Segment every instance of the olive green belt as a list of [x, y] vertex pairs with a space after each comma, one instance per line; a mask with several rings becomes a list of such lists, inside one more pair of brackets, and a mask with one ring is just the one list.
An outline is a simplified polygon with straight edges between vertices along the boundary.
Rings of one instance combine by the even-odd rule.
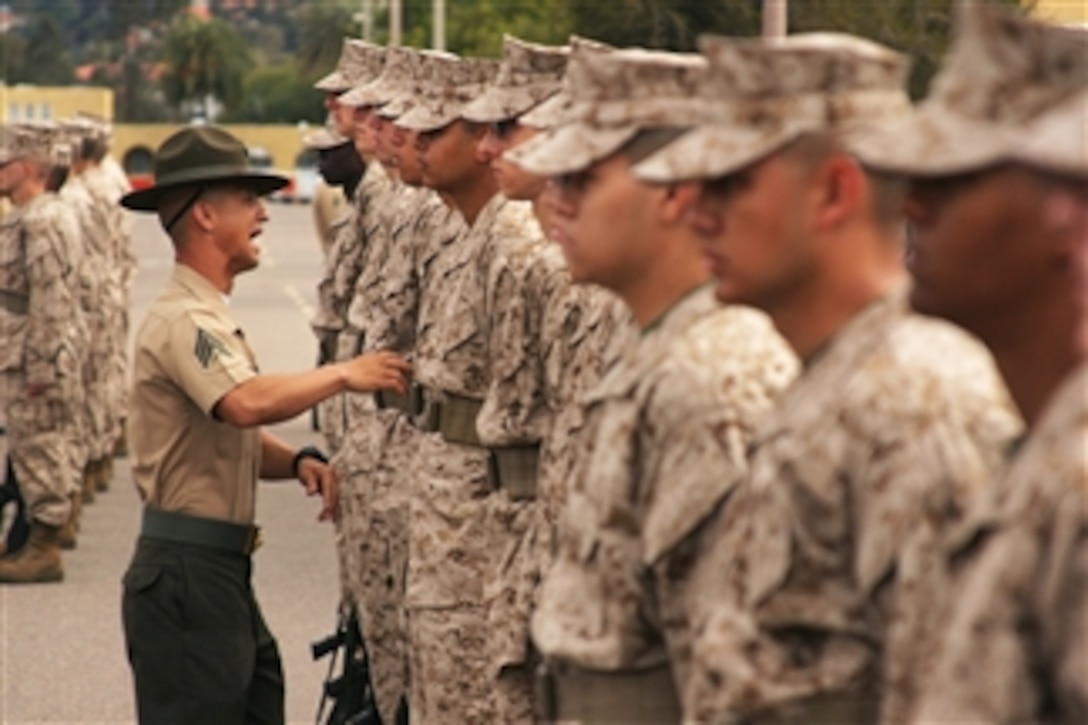
[[413, 386], [413, 394], [418, 397], [418, 412], [412, 419], [415, 426], [423, 432], [438, 432], [446, 442], [468, 446], [483, 447], [476, 430], [476, 420], [483, 405], [483, 400], [448, 392], [439, 393], [419, 384]]
[[537, 476], [540, 452], [540, 444], [523, 445], [491, 448], [489, 460], [489, 478], [493, 488], [505, 490], [513, 500], [531, 500], [537, 497]]
[[671, 669], [665, 664], [650, 669], [609, 672], [587, 670], [570, 666], [551, 668], [543, 676], [542, 691], [538, 693], [542, 708], [543, 719], [550, 721], [592, 723], [680, 723], [682, 718], [682, 711]]
[[739, 718], [742, 725], [820, 725], [828, 724], [843, 725], [868, 725], [879, 721], [879, 702], [876, 697], [862, 694], [830, 694], [814, 696], [782, 707], [750, 714]]
[[249, 555], [260, 545], [260, 530], [258, 526], [238, 524], [232, 522], [195, 516], [145, 507], [143, 513], [141, 535], [146, 538], [195, 545]]

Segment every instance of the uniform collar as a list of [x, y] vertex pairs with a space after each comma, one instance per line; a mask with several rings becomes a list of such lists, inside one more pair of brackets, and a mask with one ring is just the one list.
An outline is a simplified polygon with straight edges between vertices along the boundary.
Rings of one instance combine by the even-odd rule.
[[180, 263], [176, 263], [174, 269], [171, 280], [172, 284], [182, 288], [198, 299], [218, 308], [225, 314], [229, 314], [229, 297], [225, 295], [205, 277], [192, 268]]

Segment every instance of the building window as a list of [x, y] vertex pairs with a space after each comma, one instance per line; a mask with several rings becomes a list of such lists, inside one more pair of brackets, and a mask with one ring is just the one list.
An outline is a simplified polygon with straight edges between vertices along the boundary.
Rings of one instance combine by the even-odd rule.
[[17, 123], [21, 122], [21, 106], [16, 103], [10, 103], [8, 109], [8, 117], [7, 121], [10, 123]]
[[40, 119], [44, 121], [52, 120], [53, 115], [52, 112], [51, 104], [47, 103], [42, 103], [40, 107]]
[[32, 122], [36, 120], [36, 107], [32, 104], [29, 103], [25, 105], [24, 114], [24, 120], [28, 122]]

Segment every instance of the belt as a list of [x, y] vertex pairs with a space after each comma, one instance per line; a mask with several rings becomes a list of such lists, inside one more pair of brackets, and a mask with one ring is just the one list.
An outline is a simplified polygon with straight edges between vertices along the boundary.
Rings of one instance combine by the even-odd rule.
[[488, 475], [493, 488], [505, 490], [514, 500], [534, 500], [537, 495], [537, 479], [540, 451], [540, 444], [525, 445], [491, 448], [488, 465]]
[[12, 314], [19, 315], [27, 315], [29, 311], [29, 300], [27, 296], [22, 295], [3, 290], [0, 290], [0, 308], [5, 310]]
[[419, 413], [413, 417], [413, 424], [420, 430], [426, 432], [438, 432], [446, 442], [462, 445], [482, 447], [476, 431], [476, 419], [483, 405], [481, 400], [448, 392], [439, 393], [422, 385], [414, 385], [413, 394], [419, 396]]
[[761, 711], [742, 717], [739, 721], [745, 725], [858, 725], [865, 725], [878, 722], [880, 710], [879, 701], [874, 697], [855, 693], [818, 695], [787, 705]]
[[593, 671], [565, 665], [548, 671], [542, 676], [550, 680], [538, 691], [543, 697], [544, 720], [551, 721], [593, 723], [679, 723], [682, 719], [682, 711], [675, 683], [668, 665], [664, 664], [645, 670], [627, 670], [612, 672]]
[[141, 535], [146, 538], [195, 545], [249, 555], [260, 545], [260, 530], [258, 526], [244, 525], [226, 521], [195, 516], [145, 507], [143, 511]]
[[409, 416], [419, 415], [422, 411], [423, 407], [422, 395], [419, 386], [413, 384], [405, 395], [392, 391], [378, 391], [375, 395], [377, 407], [382, 410], [395, 409], [400, 411]]

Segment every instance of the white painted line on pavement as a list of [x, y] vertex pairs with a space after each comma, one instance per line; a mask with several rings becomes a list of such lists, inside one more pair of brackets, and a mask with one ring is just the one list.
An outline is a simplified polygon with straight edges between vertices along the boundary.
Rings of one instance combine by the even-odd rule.
[[314, 318], [315, 312], [314, 308], [310, 305], [293, 284], [286, 284], [283, 289], [287, 295], [300, 311], [308, 322]]

